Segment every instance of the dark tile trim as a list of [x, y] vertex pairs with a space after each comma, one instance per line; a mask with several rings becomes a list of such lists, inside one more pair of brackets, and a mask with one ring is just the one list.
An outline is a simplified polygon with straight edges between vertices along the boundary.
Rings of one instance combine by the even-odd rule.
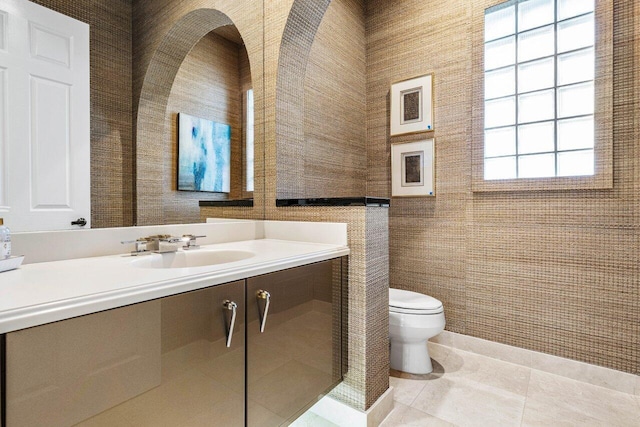
[[199, 206], [202, 207], [253, 207], [254, 203], [253, 199], [241, 199], [239, 200], [221, 200], [203, 201], [199, 201]]
[[351, 198], [317, 198], [295, 199], [276, 199], [276, 207], [305, 206], [331, 207], [340, 206], [354, 206], [377, 207], [390, 207], [390, 199], [386, 198], [358, 197]]

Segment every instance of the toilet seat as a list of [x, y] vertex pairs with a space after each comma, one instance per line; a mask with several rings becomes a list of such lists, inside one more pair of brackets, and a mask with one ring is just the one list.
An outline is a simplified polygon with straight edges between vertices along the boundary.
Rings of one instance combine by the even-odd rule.
[[390, 288], [389, 291], [389, 308], [391, 312], [418, 315], [430, 315], [443, 313], [444, 309], [441, 301], [427, 295], [405, 290]]

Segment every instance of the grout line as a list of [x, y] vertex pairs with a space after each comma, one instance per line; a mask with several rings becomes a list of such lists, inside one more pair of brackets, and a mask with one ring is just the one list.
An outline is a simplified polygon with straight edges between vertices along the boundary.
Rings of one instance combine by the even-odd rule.
[[[423, 383], [421, 388], [420, 390], [413, 399], [409, 405], [406, 406], [413, 408], [413, 405], [416, 401], [420, 395], [424, 390], [426, 386], [426, 381], [424, 380], [417, 380], [419, 381], [422, 383]], [[414, 409], [416, 409], [415, 407]]]
[[524, 416], [529, 398], [529, 392], [531, 385], [531, 376], [533, 369], [534, 368], [529, 367], [529, 376], [527, 382], [527, 389], [525, 393], [524, 406], [523, 404], [521, 419], [520, 425], [523, 426], [524, 422]]

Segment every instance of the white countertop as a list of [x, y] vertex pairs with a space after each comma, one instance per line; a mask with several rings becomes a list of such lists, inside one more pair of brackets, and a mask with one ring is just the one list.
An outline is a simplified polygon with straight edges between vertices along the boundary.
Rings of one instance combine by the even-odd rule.
[[29, 264], [12, 271], [0, 273], [0, 333], [4, 333], [87, 314], [215, 285], [334, 258], [350, 254], [348, 247], [341, 245], [288, 241], [271, 239], [261, 239], [204, 245], [199, 250], [236, 250], [254, 252], [255, 256], [243, 260], [209, 266], [185, 268], [141, 268], [134, 266], [134, 262], [142, 258], [128, 255], [116, 255]]

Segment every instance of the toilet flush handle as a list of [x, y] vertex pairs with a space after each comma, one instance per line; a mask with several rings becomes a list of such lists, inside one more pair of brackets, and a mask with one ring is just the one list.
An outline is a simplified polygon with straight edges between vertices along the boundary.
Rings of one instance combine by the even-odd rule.
[[270, 303], [270, 292], [263, 290], [258, 290], [256, 294], [256, 298], [258, 303], [258, 310], [260, 313], [260, 300], [265, 300], [265, 304], [264, 309], [260, 317], [260, 332], [262, 333], [264, 332]]

